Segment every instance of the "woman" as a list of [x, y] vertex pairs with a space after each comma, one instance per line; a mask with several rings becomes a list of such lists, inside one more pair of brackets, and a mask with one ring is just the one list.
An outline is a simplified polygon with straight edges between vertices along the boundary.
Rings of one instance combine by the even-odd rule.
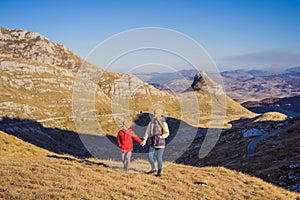
[[141, 145], [145, 145], [148, 138], [149, 151], [148, 156], [148, 158], [151, 166], [151, 170], [147, 173], [149, 174], [157, 172], [156, 171], [156, 167], [154, 161], [154, 153], [156, 149], [158, 152], [157, 158], [158, 164], [157, 176], [161, 176], [162, 172], [162, 159], [165, 146], [166, 145], [165, 140], [169, 135], [169, 129], [165, 119], [163, 116], [163, 110], [161, 109], [157, 109], [154, 111], [154, 115], [146, 130], [145, 134], [143, 138], [144, 139]]

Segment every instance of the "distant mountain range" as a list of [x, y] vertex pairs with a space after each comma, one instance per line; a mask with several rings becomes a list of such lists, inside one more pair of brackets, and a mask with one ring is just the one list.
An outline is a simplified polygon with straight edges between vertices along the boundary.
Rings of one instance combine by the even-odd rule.
[[244, 104], [241, 105], [255, 113], [262, 113], [274, 111], [280, 112], [293, 117], [298, 116], [300, 116], [300, 94], [299, 96], [280, 98], [267, 98], [260, 101], [249, 101], [242, 103]]
[[[241, 70], [225, 71], [218, 74], [212, 74], [208, 73], [210, 77], [216, 80], [222, 81], [227, 95], [236, 101], [240, 103], [248, 101], [258, 101], [267, 98], [280, 98], [300, 95], [300, 66], [298, 67], [290, 68], [282, 72], [275, 72], [259, 70]], [[176, 93], [185, 91], [192, 82], [196, 71], [194, 70], [184, 70], [174, 73], [161, 73], [135, 74], [144, 81], [154, 85], [156, 87], [165, 90], [172, 91]]]

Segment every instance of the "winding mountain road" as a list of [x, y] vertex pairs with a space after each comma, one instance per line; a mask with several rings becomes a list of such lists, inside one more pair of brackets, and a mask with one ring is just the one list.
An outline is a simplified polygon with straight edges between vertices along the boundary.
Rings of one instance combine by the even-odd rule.
[[281, 129], [277, 129], [279, 130], [276, 130], [268, 134], [264, 134], [261, 136], [253, 140], [248, 144], [247, 149], [247, 154], [250, 155], [254, 153], [255, 152], [255, 148], [257, 144], [261, 141], [273, 136], [274, 136], [283, 130]]
[[[264, 134], [261, 136], [252, 140], [247, 146], [247, 154], [244, 155], [247, 156], [255, 153], [255, 149], [257, 145], [260, 141], [268, 139], [270, 137], [274, 136], [282, 131], [284, 129], [280, 129], [276, 130], [268, 134]], [[231, 161], [225, 164], [226, 165], [224, 166], [229, 165], [235, 164], [242, 160], [242, 158], [238, 158], [236, 159]]]

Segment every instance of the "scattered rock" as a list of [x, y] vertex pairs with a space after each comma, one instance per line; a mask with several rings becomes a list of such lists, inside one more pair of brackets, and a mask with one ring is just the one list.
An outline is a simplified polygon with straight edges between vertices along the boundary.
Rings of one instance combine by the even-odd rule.
[[287, 189], [294, 192], [300, 192], [300, 185], [291, 185], [285, 188]]
[[243, 135], [244, 138], [253, 137], [260, 136], [264, 133], [263, 132], [256, 128], [252, 128], [254, 129], [244, 130], [242, 131]]
[[289, 168], [292, 169], [300, 169], [300, 163], [295, 163], [297, 164], [293, 164], [289, 165]]
[[283, 128], [281, 127], [286, 126], [282, 123], [280, 123], [276, 125], [275, 124], [275, 128]]
[[241, 144], [247, 142], [245, 141], [247, 140], [243, 139], [239, 141], [238, 140], [238, 144]]
[[200, 186], [208, 186], [206, 183], [202, 182], [194, 182], [195, 185]]
[[273, 145], [272, 143], [272, 148], [279, 147], [284, 147], [284, 145], [280, 143], [274, 143]]
[[288, 173], [288, 179], [292, 180], [296, 178], [296, 177], [293, 171], [292, 171]]
[[235, 155], [231, 156], [231, 159], [237, 158], [239, 155], [240, 154], [233, 154]]
[[236, 137], [236, 139], [241, 139], [242, 137], [242, 135], [238, 134]]
[[280, 186], [284, 186], [288, 185], [284, 182], [279, 182], [278, 186], [279, 185]]

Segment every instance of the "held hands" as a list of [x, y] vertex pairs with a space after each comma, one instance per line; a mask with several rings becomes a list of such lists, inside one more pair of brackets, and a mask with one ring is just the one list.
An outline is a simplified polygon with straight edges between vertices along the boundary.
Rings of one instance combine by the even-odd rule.
[[146, 142], [146, 140], [143, 140], [141, 144], [139, 145], [144, 146], [145, 146]]

